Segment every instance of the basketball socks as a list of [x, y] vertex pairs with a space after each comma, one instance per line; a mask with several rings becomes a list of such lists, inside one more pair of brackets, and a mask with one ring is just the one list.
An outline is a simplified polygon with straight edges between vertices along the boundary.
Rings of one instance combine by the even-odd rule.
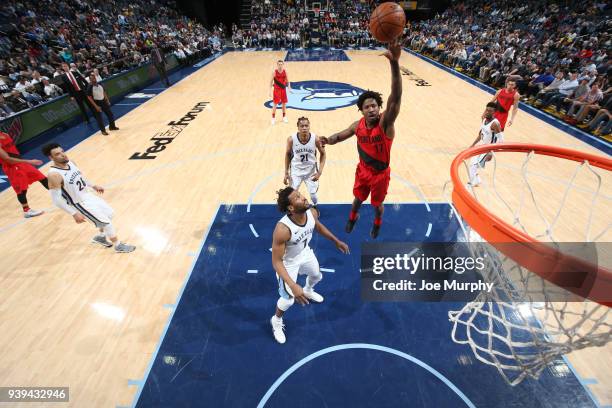
[[380, 227], [382, 223], [382, 217], [375, 217], [374, 221], [374, 225]]
[[349, 219], [346, 224], [345, 227], [345, 232], [347, 233], [351, 233], [356, 223], [359, 218], [359, 214], [355, 211], [351, 210], [349, 217]]
[[30, 207], [27, 205], [22, 207], [24, 212], [26, 212], [30, 211]]

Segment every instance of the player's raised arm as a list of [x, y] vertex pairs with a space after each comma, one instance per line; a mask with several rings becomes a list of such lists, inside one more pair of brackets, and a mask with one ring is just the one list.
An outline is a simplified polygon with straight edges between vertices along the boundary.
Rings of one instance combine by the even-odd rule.
[[345, 140], [353, 136], [357, 128], [359, 122], [357, 121], [352, 123], [348, 128], [329, 137], [320, 136], [320, 142], [323, 146], [327, 144], [332, 145]]
[[382, 118], [381, 124], [387, 136], [393, 139], [394, 135], [394, 123], [400, 111], [402, 92], [402, 82], [399, 64], [399, 60], [401, 53], [401, 38], [397, 38], [389, 44], [388, 50], [383, 54], [390, 62], [392, 78], [391, 85], [391, 92], [388, 98], [387, 107]]
[[285, 225], [278, 223], [273, 233], [272, 252], [272, 265], [278, 275], [290, 288], [296, 301], [303, 305], [310, 303], [305, 295], [304, 295], [302, 287], [292, 280], [287, 271], [283, 263], [283, 256], [285, 252], [287, 242], [291, 238], [289, 230]]
[[283, 181], [285, 185], [289, 185], [290, 181], [290, 163], [292, 159], [293, 145], [292, 137], [291, 136], [287, 138], [287, 143], [285, 157], [285, 172], [284, 179]]
[[333, 242], [338, 250], [345, 254], [349, 254], [350, 252], [348, 245], [342, 241], [341, 241], [318, 220], [318, 216], [315, 215], [315, 227], [316, 231], [329, 240]]

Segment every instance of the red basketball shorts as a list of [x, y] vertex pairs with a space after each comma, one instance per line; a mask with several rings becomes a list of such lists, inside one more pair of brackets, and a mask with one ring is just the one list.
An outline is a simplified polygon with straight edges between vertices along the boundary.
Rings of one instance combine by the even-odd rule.
[[27, 163], [18, 163], [13, 165], [3, 165], [2, 168], [5, 173], [10, 184], [16, 193], [18, 194], [28, 189], [29, 185], [45, 178], [46, 176], [33, 166]]
[[361, 201], [365, 201], [371, 193], [371, 204], [374, 206], [378, 206], [382, 204], [386, 197], [390, 179], [390, 167], [382, 171], [378, 171], [360, 162], [357, 167], [355, 175], [355, 180], [353, 190], [353, 195]]
[[499, 123], [500, 121], [501, 130], [503, 131], [508, 118], [508, 112], [500, 112], [496, 111], [494, 115], [494, 118], [498, 119]]
[[273, 103], [276, 105], [280, 103], [287, 103], [288, 100], [287, 97], [286, 89], [282, 89], [275, 87], [274, 86], [273, 97]]

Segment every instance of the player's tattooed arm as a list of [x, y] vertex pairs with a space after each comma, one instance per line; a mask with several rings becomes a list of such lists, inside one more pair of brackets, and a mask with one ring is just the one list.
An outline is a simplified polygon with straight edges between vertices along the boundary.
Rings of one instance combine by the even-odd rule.
[[348, 128], [331, 136], [327, 137], [323, 136], [320, 136], [320, 141], [322, 145], [327, 145], [325, 144], [333, 145], [339, 142], [341, 142], [353, 136], [357, 128], [359, 122], [357, 121], [352, 123]]
[[289, 241], [291, 237], [289, 229], [281, 223], [278, 222], [273, 233], [272, 252], [272, 265], [278, 275], [291, 290], [296, 301], [303, 305], [309, 303], [308, 300], [304, 294], [302, 287], [292, 280], [287, 271], [283, 263], [283, 256], [285, 252], [287, 242]]
[[290, 164], [292, 157], [293, 145], [292, 141], [292, 137], [291, 136], [287, 138], [287, 143], [285, 157], [285, 170], [284, 179], [283, 181], [285, 185], [289, 185], [290, 179]]

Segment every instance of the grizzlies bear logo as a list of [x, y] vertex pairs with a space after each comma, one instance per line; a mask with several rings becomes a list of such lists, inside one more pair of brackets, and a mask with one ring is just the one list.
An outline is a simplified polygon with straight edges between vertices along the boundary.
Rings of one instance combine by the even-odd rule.
[[[325, 81], [314, 81], [307, 81], [291, 82], [291, 92], [287, 92], [288, 101], [287, 108], [310, 111], [328, 111], [353, 105], [356, 103], [359, 96], [365, 90], [345, 83]], [[264, 105], [269, 108], [272, 108], [272, 100], [268, 100]]]

